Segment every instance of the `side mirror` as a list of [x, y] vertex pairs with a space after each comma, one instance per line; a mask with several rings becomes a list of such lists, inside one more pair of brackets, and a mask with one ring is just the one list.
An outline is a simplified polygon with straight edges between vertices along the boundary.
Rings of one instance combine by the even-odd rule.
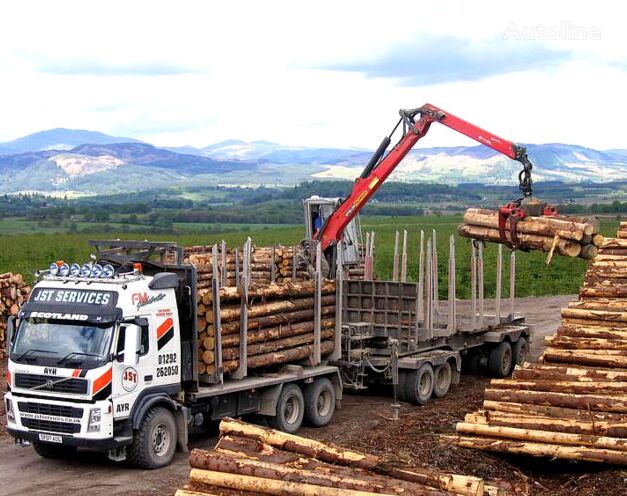
[[6, 338], [6, 349], [7, 355], [9, 355], [16, 335], [16, 325], [15, 327], [16, 317], [14, 316], [9, 316], [7, 320], [7, 330], [6, 328], [7, 333]]
[[124, 358], [123, 362], [125, 366], [136, 366], [139, 361], [139, 353], [141, 329], [137, 324], [125, 324], [124, 349]]

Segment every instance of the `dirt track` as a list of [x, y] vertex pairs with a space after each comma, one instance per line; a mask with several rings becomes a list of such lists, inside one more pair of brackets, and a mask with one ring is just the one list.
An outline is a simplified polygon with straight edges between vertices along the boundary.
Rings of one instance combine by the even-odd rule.
[[[387, 455], [415, 466], [431, 466], [484, 477], [513, 479], [528, 484], [533, 494], [550, 495], [576, 494], [580, 496], [627, 494], [627, 470], [601, 468], [597, 465], [569, 463], [492, 455], [456, 447], [439, 445], [438, 433], [452, 432], [455, 422], [480, 406], [487, 378], [468, 376], [442, 400], [434, 401], [423, 408], [402, 404], [400, 421], [394, 422], [385, 419], [391, 415], [389, 396], [347, 395], [332, 425], [323, 429], [302, 429], [301, 434], [349, 447]], [[81, 452], [77, 458], [61, 462], [41, 459], [31, 449], [14, 446], [12, 438], [2, 432], [0, 438], [0, 495], [20, 495], [29, 493], [43, 496], [76, 494], [85, 495], [145, 495], [149, 494], [170, 495], [187, 480], [189, 470], [185, 455], [177, 454], [175, 461], [170, 467], [157, 471], [139, 471], [116, 465], [97, 453]], [[517, 301], [517, 311], [525, 313], [529, 323], [534, 325], [535, 337], [532, 354], [535, 359], [541, 351], [544, 336], [554, 332], [559, 322], [559, 311], [572, 297], [523, 298]], [[209, 435], [192, 441], [194, 447], [212, 448], [216, 436]], [[0, 420], [4, 425], [4, 412], [0, 411]]]

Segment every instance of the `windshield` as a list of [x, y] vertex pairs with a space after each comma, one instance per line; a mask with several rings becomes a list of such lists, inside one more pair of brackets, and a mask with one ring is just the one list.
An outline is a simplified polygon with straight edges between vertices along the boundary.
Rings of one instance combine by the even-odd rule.
[[112, 323], [98, 324], [84, 322], [53, 320], [38, 318], [28, 318], [21, 321], [11, 355], [11, 360], [22, 363], [29, 363], [41, 365], [67, 367], [80, 365], [82, 369], [99, 366], [109, 353], [113, 327]]

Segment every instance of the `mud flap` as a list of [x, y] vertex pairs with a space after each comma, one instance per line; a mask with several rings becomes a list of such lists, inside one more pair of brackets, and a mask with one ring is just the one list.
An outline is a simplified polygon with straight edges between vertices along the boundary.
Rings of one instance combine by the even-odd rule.
[[189, 409], [181, 405], [176, 411], [175, 415], [175, 419], [177, 430], [177, 451], [184, 453], [188, 453], [188, 443], [189, 431], [188, 429], [191, 418], [190, 414]]

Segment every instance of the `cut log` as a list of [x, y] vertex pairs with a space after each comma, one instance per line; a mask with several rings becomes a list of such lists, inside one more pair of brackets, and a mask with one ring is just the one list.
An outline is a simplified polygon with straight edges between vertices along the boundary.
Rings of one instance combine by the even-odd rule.
[[[463, 225], [458, 228], [458, 234], [463, 237], [493, 242], [498, 243], [502, 243], [498, 229], [494, 229], [469, 225]], [[554, 240], [553, 237], [536, 236], [531, 234], [521, 234], [518, 235], [520, 245], [526, 248], [548, 252], [550, 251]], [[581, 245], [575, 242], [563, 240], [559, 240], [555, 247], [555, 251], [562, 255], [570, 257], [577, 257], [581, 252]], [[506, 238], [511, 244], [511, 234], [507, 232]]]
[[555, 348], [550, 348], [544, 351], [543, 357], [546, 362], [551, 362], [575, 364], [586, 365], [594, 365], [604, 367], [608, 367], [627, 368], [627, 356], [622, 356], [608, 355], [606, 350], [605, 355], [582, 353], [581, 350], [562, 350]]
[[613, 450], [625, 452], [627, 458], [627, 439], [621, 439], [603, 436], [592, 436], [549, 431], [545, 431], [499, 426], [495, 426], [484, 424], [477, 424], [462, 422], [456, 424], [456, 433], [463, 435], [473, 435], [481, 437], [498, 438], [528, 442], [546, 443], [555, 445], [584, 446], [591, 448]]
[[[312, 332], [314, 329], [314, 321], [308, 322], [299, 322], [299, 323], [273, 327], [260, 330], [250, 331], [246, 334], [249, 345], [252, 344], [284, 338]], [[239, 334], [232, 334], [222, 337], [222, 344], [224, 348], [238, 346], [240, 342], [240, 338]], [[321, 329], [329, 329], [335, 326], [335, 319], [326, 319], [321, 322]]]
[[[279, 327], [289, 324], [294, 324], [305, 321], [313, 321], [314, 315], [314, 308], [299, 310], [295, 311], [275, 314], [248, 319], [247, 330], [252, 331], [262, 328]], [[223, 336], [240, 332], [240, 321], [234, 321], [222, 324], [221, 328]], [[335, 315], [335, 305], [328, 305], [321, 308], [321, 315], [322, 317]], [[208, 327], [213, 329], [213, 324]]]
[[574, 308], [562, 308], [561, 315], [564, 318], [569, 318], [583, 320], [592, 320], [608, 322], [627, 322], [627, 312], [595, 310], [591, 310]]
[[[248, 311], [248, 317], [252, 319], [257, 317], [305, 309], [309, 308], [313, 308], [314, 302], [314, 297], [309, 297], [290, 300], [282, 300], [269, 302], [265, 304], [253, 305]], [[240, 306], [238, 305], [234, 307], [227, 307], [221, 308], [220, 317], [222, 322], [226, 322], [239, 320], [241, 311]], [[320, 299], [323, 306], [335, 305], [335, 294], [323, 296]], [[213, 314], [207, 314], [207, 320], [212, 324], [214, 319]]]
[[568, 380], [572, 381], [577, 380], [586, 382], [595, 381], [614, 381], [627, 382], [627, 371], [622, 371], [618, 369], [609, 369], [605, 370], [597, 368], [589, 368], [582, 366], [577, 367], [570, 365], [531, 364], [525, 363], [523, 367], [516, 366], [512, 378], [526, 380]]
[[607, 463], [623, 465], [627, 463], [627, 453], [615, 450], [589, 448], [580, 446], [568, 446], [543, 443], [514, 441], [499, 439], [487, 439], [465, 436], [442, 436], [440, 440], [468, 448], [472, 448], [504, 453], [525, 454], [537, 457], [559, 458], [563, 459]]
[[585, 327], [587, 326], [574, 326], [564, 325], [557, 329], [556, 335], [560, 337], [585, 338], [592, 338], [612, 340], [612, 339], [627, 340], [627, 329], [616, 329], [611, 327], [593, 326]]
[[519, 403], [528, 403], [540, 405], [593, 410], [598, 411], [622, 413], [627, 413], [627, 395], [621, 395], [615, 394], [611, 396], [607, 396], [590, 394], [581, 394], [550, 392], [527, 391], [496, 389], [489, 388], [485, 390], [485, 400], [501, 401]]
[[[271, 284], [265, 287], [254, 288], [249, 291], [249, 297], [252, 299], [267, 298], [281, 298], [294, 297], [313, 296], [315, 292], [315, 285], [314, 281], [305, 281], [301, 282], [293, 282], [281, 284]], [[221, 301], [233, 301], [241, 299], [241, 294], [238, 287], [227, 287], [220, 290], [220, 297]], [[321, 290], [323, 294], [331, 294], [335, 292], [335, 281], [324, 281]], [[212, 295], [208, 298], [208, 302], [211, 302]]]
[[627, 414], [576, 409], [532, 404], [490, 400], [485, 400], [482, 407], [486, 410], [507, 413], [529, 415], [545, 416], [555, 418], [562, 418], [588, 420], [592, 421], [605, 420], [619, 422], [623, 422], [627, 421]]
[[286, 482], [278, 480], [227, 473], [215, 471], [196, 469], [193, 468], [190, 473], [190, 479], [194, 482], [203, 483], [234, 490], [255, 492], [259, 493], [272, 495], [317, 496], [376, 496], [379, 494], [393, 496], [393, 493], [378, 493], [366, 491], [361, 491], [323, 487], [315, 485], [295, 482]]
[[568, 381], [542, 380], [528, 381], [524, 381], [520, 379], [493, 379], [490, 384], [490, 388], [503, 389], [511, 389], [515, 388], [524, 391], [542, 391], [551, 392], [574, 393], [582, 394], [583, 393], [600, 394], [627, 393], [627, 382], [606, 381], [602, 382]]
[[[313, 345], [304, 345], [298, 347], [259, 355], [249, 356], [247, 360], [247, 368], [256, 368], [294, 362], [305, 359], [313, 355]], [[333, 352], [334, 346], [334, 341], [322, 341], [320, 345], [321, 355], [325, 356]], [[223, 361], [223, 367], [225, 372], [232, 372], [238, 367], [239, 361], [237, 360]]]

